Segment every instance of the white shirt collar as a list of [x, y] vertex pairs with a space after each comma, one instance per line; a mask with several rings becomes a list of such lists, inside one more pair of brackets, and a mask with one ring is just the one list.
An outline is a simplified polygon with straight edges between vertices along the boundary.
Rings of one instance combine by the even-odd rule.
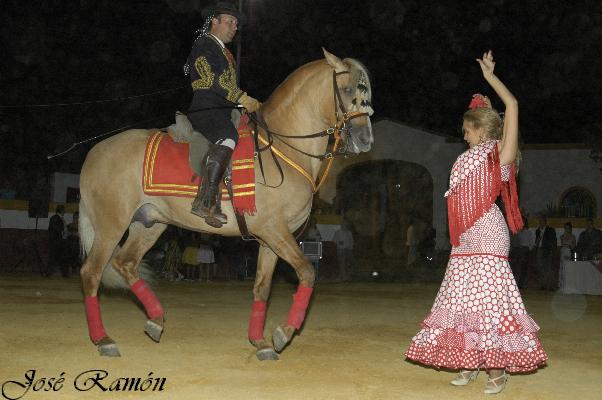
[[222, 48], [225, 48], [225, 44], [216, 36], [210, 33], [209, 35], [210, 35], [219, 43]]

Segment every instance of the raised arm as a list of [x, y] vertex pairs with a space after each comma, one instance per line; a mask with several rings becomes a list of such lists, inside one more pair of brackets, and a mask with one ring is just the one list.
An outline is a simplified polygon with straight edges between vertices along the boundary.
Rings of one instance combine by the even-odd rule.
[[515, 160], [518, 149], [518, 104], [515, 97], [494, 73], [495, 64], [491, 50], [483, 54], [483, 58], [475, 60], [479, 63], [482, 70], [484, 78], [490, 85], [503, 102], [505, 106], [503, 133], [499, 148], [500, 154], [500, 161], [501, 165], [511, 164]]

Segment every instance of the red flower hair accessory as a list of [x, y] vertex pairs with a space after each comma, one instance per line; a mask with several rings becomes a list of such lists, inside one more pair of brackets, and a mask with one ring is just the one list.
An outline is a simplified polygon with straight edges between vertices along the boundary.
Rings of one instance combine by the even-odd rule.
[[491, 108], [491, 103], [488, 97], [477, 93], [472, 96], [472, 100], [468, 106], [469, 109], [482, 108]]

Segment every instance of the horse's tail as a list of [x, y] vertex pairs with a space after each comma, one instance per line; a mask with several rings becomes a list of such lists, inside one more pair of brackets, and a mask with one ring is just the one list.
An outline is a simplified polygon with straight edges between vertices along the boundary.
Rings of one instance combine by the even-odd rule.
[[93, 227], [89, 218], [88, 213], [85, 202], [81, 197], [79, 205], [79, 222], [80, 250], [81, 259], [84, 260], [89, 253], [93, 244], [94, 240], [95, 234]]
[[[79, 204], [79, 224], [80, 246], [80, 252], [82, 261], [89, 254], [94, 242], [95, 232], [92, 224], [90, 220], [84, 199], [82, 198]], [[121, 247], [117, 245], [111, 257], [103, 270], [103, 274], [101, 280], [103, 286], [113, 289], [130, 289], [130, 287], [122, 275], [117, 272], [112, 265], [111, 261]], [[139, 265], [139, 276], [152, 286], [156, 282], [152, 268], [146, 262], [142, 261]]]

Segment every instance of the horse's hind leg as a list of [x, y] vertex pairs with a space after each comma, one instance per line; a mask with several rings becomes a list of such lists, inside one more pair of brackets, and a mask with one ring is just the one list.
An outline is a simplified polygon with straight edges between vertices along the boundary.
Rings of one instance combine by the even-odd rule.
[[292, 338], [295, 332], [302, 326], [313, 290], [315, 275], [314, 268], [304, 255], [293, 236], [285, 226], [278, 229], [273, 228], [268, 231], [264, 231], [266, 234], [260, 235], [277, 255], [289, 263], [294, 269], [299, 279], [299, 286], [297, 291], [293, 296], [293, 303], [289, 311], [286, 325], [277, 327], [272, 337], [275, 350], [278, 352], [282, 351]]
[[138, 266], [143, 256], [152, 246], [161, 234], [166, 228], [166, 224], [156, 223], [147, 229], [141, 222], [133, 222], [130, 227], [128, 238], [121, 249], [117, 253], [112, 261], [113, 267], [124, 277], [132, 291], [145, 308], [146, 313], [149, 318], [145, 326], [145, 331], [153, 341], [159, 342], [164, 326], [164, 311], [162, 306], [153, 292], [139, 276]]
[[[109, 261], [122, 233], [115, 229], [111, 231], [97, 229], [96, 237], [88, 255], [85, 260], [80, 271], [83, 292], [85, 299], [85, 306], [87, 322], [90, 339], [98, 348], [101, 355], [106, 356], [120, 356], [116, 343], [107, 335], [101, 318], [100, 307], [97, 294], [102, 275], [102, 271]], [[82, 220], [87, 222], [87, 216], [83, 212]], [[81, 205], [79, 211], [83, 211]]]
[[271, 345], [264, 339], [264, 329], [267, 306], [267, 302], [270, 292], [273, 274], [278, 257], [270, 248], [262, 245], [259, 250], [257, 269], [253, 291], [254, 300], [249, 323], [248, 334], [249, 341], [257, 348], [256, 355], [259, 360], [277, 360], [278, 356]]

